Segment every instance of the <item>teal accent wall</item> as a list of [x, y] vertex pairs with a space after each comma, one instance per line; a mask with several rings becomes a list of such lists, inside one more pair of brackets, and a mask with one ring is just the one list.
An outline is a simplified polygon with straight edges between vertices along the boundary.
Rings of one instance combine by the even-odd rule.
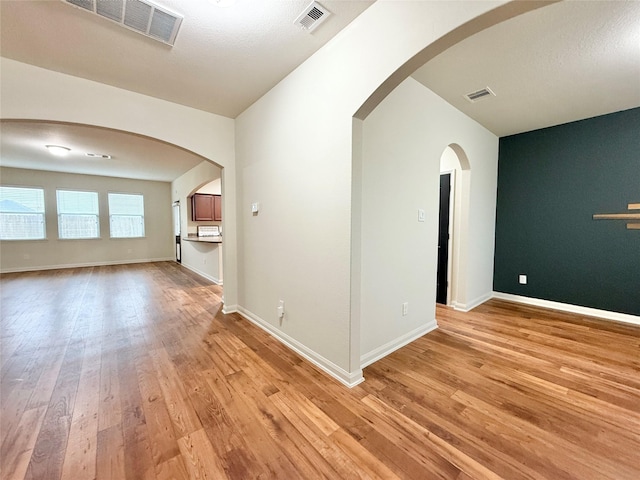
[[[627, 213], [628, 203], [640, 203], [640, 107], [607, 115], [502, 138], [499, 143], [499, 151], [495, 257], [494, 264], [494, 291], [635, 315], [640, 315], [640, 230], [628, 230], [623, 220], [592, 220], [594, 213]], [[528, 275], [528, 285], [518, 284], [518, 274]]]

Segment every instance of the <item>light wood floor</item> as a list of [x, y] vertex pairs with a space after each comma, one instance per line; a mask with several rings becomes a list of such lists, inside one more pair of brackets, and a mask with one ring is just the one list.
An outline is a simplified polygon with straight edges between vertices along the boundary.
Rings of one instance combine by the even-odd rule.
[[353, 479], [357, 478], [470, 479], [640, 479], [640, 328], [492, 300], [466, 315], [441, 307], [437, 311], [440, 328], [364, 370], [366, 382], [350, 390], [322, 373], [241, 317], [221, 314], [220, 290], [171, 262], [158, 263], [3, 275], [1, 281], [1, 458], [1, 479], [274, 479]]

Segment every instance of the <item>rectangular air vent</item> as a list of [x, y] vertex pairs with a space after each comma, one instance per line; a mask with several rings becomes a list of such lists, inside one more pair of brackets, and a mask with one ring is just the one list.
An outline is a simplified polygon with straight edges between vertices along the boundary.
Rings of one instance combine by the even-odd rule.
[[317, 2], [312, 2], [297, 18], [294, 23], [303, 29], [311, 32], [321, 24], [331, 13]]
[[177, 34], [182, 21], [183, 17], [174, 13], [147, 0], [62, 0], [69, 4], [89, 11], [97, 15], [117, 23], [122, 26], [169, 45], [174, 45]]
[[474, 103], [480, 100], [489, 96], [495, 96], [495, 95], [491, 90], [489, 87], [486, 87], [482, 89], [474, 92], [469, 93], [463, 96], [467, 99], [467, 100], [473, 103]]

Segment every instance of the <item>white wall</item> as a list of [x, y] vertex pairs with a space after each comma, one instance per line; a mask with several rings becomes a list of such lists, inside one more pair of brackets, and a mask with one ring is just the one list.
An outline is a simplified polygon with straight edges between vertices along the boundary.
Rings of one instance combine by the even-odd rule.
[[223, 191], [225, 198], [223, 206], [223, 216], [227, 230], [225, 234], [227, 244], [224, 250], [225, 276], [225, 309], [234, 309], [237, 302], [235, 217], [236, 211], [234, 140], [234, 121], [228, 118], [99, 83], [55, 72], [7, 59], [0, 58], [0, 117], [7, 119], [25, 119], [59, 121], [101, 126], [135, 133], [163, 140], [189, 150], [223, 167]]
[[222, 190], [221, 189], [221, 178], [217, 178], [217, 179], [210, 182], [206, 184], [197, 191], [197, 193], [216, 195], [221, 195]]
[[[410, 77], [393, 91], [365, 120], [363, 130], [361, 249], [361, 355], [363, 364], [368, 364], [413, 339], [436, 327], [435, 310], [440, 160], [443, 151], [450, 143], [456, 143], [464, 149], [471, 163], [471, 183], [473, 208], [478, 221], [470, 224], [467, 238], [482, 246], [473, 248], [482, 257], [493, 258], [494, 219], [498, 149], [498, 138]], [[482, 294], [490, 295], [492, 291], [492, 264], [487, 265], [484, 260], [470, 256], [468, 260], [466, 289], [473, 295]], [[426, 211], [426, 222], [418, 222], [418, 208]], [[401, 306], [408, 301], [408, 314], [403, 317]]]
[[460, 169], [460, 163], [456, 154], [454, 150], [449, 146], [447, 146], [442, 153], [440, 160], [440, 172], [448, 172], [458, 170]]
[[[2, 185], [42, 187], [45, 194], [45, 210], [46, 240], [28, 241], [1, 241], [0, 268], [1, 272], [36, 270], [50, 268], [128, 263], [173, 259], [171, 204], [171, 187], [169, 183], [125, 179], [99, 176], [67, 174], [63, 173], [2, 167], [0, 171]], [[88, 240], [62, 240], [58, 238], [56, 202], [56, 189], [72, 189], [94, 191], [99, 194], [100, 238]], [[109, 192], [142, 194], [144, 198], [145, 214], [145, 237], [132, 239], [110, 239], [109, 234], [109, 220], [107, 196]]]
[[223, 284], [222, 255], [223, 244], [187, 241], [183, 239], [181, 243], [181, 265], [217, 284]]
[[[395, 2], [382, 0], [375, 3], [335, 38], [236, 119], [236, 145], [238, 200], [238, 274], [240, 311], [345, 383], [354, 384], [362, 379], [360, 364], [360, 335], [351, 328], [359, 321], [352, 317], [352, 247], [351, 235], [352, 209], [352, 117], [369, 96], [398, 68], [429, 44], [464, 22], [504, 2]], [[282, 322], [277, 318], [276, 307], [280, 299], [285, 301], [286, 314]], [[250, 213], [251, 202], [260, 202], [261, 208], [258, 216]]]

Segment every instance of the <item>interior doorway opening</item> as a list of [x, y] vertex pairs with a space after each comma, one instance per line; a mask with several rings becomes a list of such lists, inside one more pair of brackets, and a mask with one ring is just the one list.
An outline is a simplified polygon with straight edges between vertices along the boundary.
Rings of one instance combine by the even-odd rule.
[[449, 249], [450, 251], [449, 241], [451, 237], [450, 230], [451, 211], [452, 207], [451, 197], [452, 179], [455, 171], [440, 174], [439, 197], [438, 247], [437, 270], [436, 293], [436, 303], [442, 304], [446, 305], [448, 300], [449, 270]]
[[466, 300], [464, 296], [465, 289], [466, 249], [469, 203], [470, 183], [470, 163], [464, 150], [457, 144], [450, 144], [444, 150], [440, 159], [440, 209], [438, 247], [438, 274], [436, 302], [455, 307], [464, 305]]

